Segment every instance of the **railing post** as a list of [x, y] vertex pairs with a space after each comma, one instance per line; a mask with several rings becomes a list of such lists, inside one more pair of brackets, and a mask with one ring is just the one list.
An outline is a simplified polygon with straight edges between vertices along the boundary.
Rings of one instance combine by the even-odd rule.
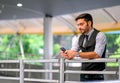
[[62, 58], [60, 58], [60, 82], [58, 83], [64, 83], [65, 79], [64, 70], [64, 65], [65, 67], [64, 63], [64, 59]]
[[24, 60], [22, 58], [20, 61], [20, 75], [19, 73], [20, 77], [20, 83], [24, 83]]
[[119, 68], [118, 73], [119, 75], [118, 76], [120, 81], [120, 59], [118, 59]]

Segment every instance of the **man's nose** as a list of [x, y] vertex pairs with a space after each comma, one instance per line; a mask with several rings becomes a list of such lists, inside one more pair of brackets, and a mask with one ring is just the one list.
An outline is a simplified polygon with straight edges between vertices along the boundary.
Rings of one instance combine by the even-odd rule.
[[81, 29], [81, 26], [79, 26], [78, 29]]

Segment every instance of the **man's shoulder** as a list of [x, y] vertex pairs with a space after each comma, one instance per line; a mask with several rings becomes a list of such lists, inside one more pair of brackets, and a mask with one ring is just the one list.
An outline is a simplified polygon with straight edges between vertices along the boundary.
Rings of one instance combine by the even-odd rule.
[[98, 33], [96, 38], [100, 38], [101, 40], [104, 39], [106, 40], [106, 36], [104, 32], [100, 32]]
[[100, 31], [99, 30], [98, 35], [102, 35], [105, 36], [105, 33]]
[[97, 36], [98, 35], [102, 35], [105, 36], [105, 33], [99, 30], [94, 28], [94, 30], [98, 32]]

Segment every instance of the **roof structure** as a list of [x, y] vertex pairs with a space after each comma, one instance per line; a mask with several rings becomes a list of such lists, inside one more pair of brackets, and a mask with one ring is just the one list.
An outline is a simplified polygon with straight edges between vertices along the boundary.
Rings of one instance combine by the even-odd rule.
[[42, 34], [44, 29], [43, 22], [44, 24], [44, 19], [45, 15], [49, 15], [52, 16], [52, 30], [54, 34], [70, 34], [76, 32], [78, 32], [76, 26], [74, 19], [78, 15], [85, 12], [92, 14], [94, 21], [94, 27], [95, 27], [100, 30], [105, 32], [107, 31], [111, 31], [120, 30], [120, 0], [79, 0], [10, 0], [0, 0], [0, 34], [14, 34], [18, 33], [23, 34]]

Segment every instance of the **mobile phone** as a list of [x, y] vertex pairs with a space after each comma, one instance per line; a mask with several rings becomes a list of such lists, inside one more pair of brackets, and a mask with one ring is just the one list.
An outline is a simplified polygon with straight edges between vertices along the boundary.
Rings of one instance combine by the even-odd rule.
[[63, 47], [59, 48], [64, 52], [67, 50]]

